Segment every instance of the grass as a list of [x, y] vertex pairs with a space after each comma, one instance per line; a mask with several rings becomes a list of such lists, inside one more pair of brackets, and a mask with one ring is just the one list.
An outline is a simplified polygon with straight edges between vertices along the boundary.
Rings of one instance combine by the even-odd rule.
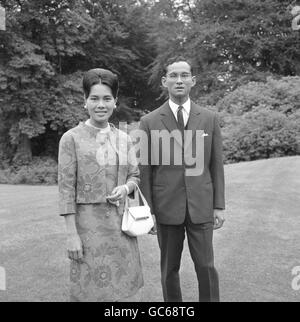
[[[219, 273], [221, 297], [221, 301], [299, 301], [300, 291], [294, 291], [291, 286], [292, 280], [292, 268], [300, 265], [299, 251], [300, 239], [300, 223], [299, 219], [300, 199], [300, 157], [289, 157], [226, 165], [225, 169], [226, 179], [226, 222], [224, 228], [215, 232], [214, 238], [215, 254], [215, 263]], [[0, 266], [5, 267], [7, 278], [7, 291], [0, 291], [0, 302], [15, 301], [68, 301], [68, 276], [69, 266], [65, 250], [64, 220], [57, 215], [57, 186], [26, 186], [0, 185]], [[140, 238], [139, 243], [144, 270], [145, 287], [144, 287], [143, 301], [162, 301], [159, 266], [159, 254], [156, 237], [151, 235]], [[181, 271], [181, 279], [184, 301], [197, 301], [197, 281], [186, 243], [183, 255]]]

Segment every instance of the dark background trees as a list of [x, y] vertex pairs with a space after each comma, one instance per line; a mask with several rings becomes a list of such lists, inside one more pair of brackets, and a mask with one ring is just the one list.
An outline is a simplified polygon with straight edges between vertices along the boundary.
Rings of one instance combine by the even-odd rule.
[[14, 162], [25, 162], [32, 159], [32, 153], [41, 154], [50, 152], [42, 148], [45, 142], [38, 143], [43, 137], [51, 145], [55, 145], [60, 135], [67, 129], [73, 126], [86, 117], [83, 107], [83, 94], [81, 88], [81, 80], [83, 71], [99, 66], [113, 70], [120, 75], [121, 89], [119, 100], [120, 106], [129, 113], [131, 107], [141, 108], [150, 101], [152, 94], [147, 85], [146, 67], [151, 63], [154, 48], [147, 40], [147, 27], [143, 22], [144, 8], [135, 1], [127, 0], [100, 1], [80, 0], [65, 1], [43, 0], [1, 1], [2, 6], [6, 8], [7, 20], [7, 30], [0, 33], [0, 50], [1, 126], [1, 132], [15, 149]]
[[[215, 104], [224, 93], [250, 81], [264, 81], [268, 75], [289, 76], [300, 75], [300, 44], [299, 33], [291, 31], [291, 1], [287, 0], [203, 0], [199, 1], [181, 0], [174, 17], [171, 13], [162, 17], [168, 21], [174, 21], [173, 30], [176, 35], [167, 45], [158, 31], [154, 36], [158, 44], [164, 43], [166, 45], [156, 58], [152, 74], [155, 78], [153, 83], [158, 83], [159, 76], [156, 66], [160, 66], [165, 57], [179, 50], [183, 55], [190, 57], [198, 68], [198, 84], [194, 93], [195, 97], [205, 99], [211, 104]], [[176, 23], [179, 17], [184, 17], [180, 24]]]
[[[291, 29], [291, 9], [298, 1], [280, 0], [64, 0], [0, 0], [0, 4], [6, 9], [6, 31], [0, 31], [0, 160], [2, 169], [8, 166], [17, 169], [21, 164], [29, 165], [38, 158], [49, 157], [56, 160], [59, 139], [63, 132], [87, 117], [83, 108], [83, 93], [81, 89], [82, 72], [91, 68], [100, 67], [108, 68], [119, 74], [121, 82], [118, 113], [114, 115], [113, 121], [138, 119], [138, 111], [155, 109], [166, 97], [159, 84], [164, 63], [167, 58], [176, 54], [181, 54], [192, 60], [196, 68], [197, 83], [191, 97], [203, 106], [220, 111], [222, 120], [231, 120], [222, 123], [226, 134], [226, 147], [231, 147], [232, 127], [235, 117], [243, 117], [251, 123], [254, 117], [263, 121], [265, 113], [272, 104], [272, 98], [265, 105], [261, 102], [250, 105], [256, 92], [261, 99], [265, 95], [261, 88], [269, 92], [275, 81], [279, 81], [282, 93], [297, 93], [294, 84], [299, 82], [296, 76], [300, 74], [300, 34]], [[277, 112], [290, 119], [300, 110], [296, 94], [280, 96], [279, 90], [276, 104], [290, 107], [290, 112], [275, 108]], [[250, 157], [233, 157], [239, 154], [228, 151], [229, 161], [246, 160]], [[250, 116], [244, 114], [253, 112], [248, 106], [260, 106], [260, 111]], [[282, 149], [280, 155], [299, 153], [296, 148], [291, 150]], [[257, 154], [249, 159], [269, 156]], [[250, 81], [256, 84], [246, 90]], [[274, 115], [273, 119], [279, 120], [281, 116]], [[282, 121], [283, 127], [291, 123]], [[281, 80], [285, 75], [292, 78]], [[245, 98], [239, 101], [240, 94]], [[299, 131], [296, 123], [295, 132]]]

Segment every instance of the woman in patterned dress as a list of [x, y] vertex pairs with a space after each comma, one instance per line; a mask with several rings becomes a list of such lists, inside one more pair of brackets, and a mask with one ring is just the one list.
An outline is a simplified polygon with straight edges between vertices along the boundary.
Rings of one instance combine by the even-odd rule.
[[116, 106], [118, 87], [118, 77], [109, 70], [101, 69], [92, 69], [85, 73], [83, 79], [83, 88], [85, 96], [85, 106], [90, 116], [88, 120], [69, 130], [61, 138], [59, 148], [59, 212], [65, 219], [67, 231], [67, 240], [68, 256], [71, 260], [70, 275], [70, 301], [136, 301], [140, 299], [140, 290], [143, 285], [143, 276], [138, 246], [136, 238], [129, 237], [121, 232], [121, 221], [124, 208], [124, 201], [127, 195], [131, 195], [139, 181], [139, 172], [133, 145], [128, 135], [114, 127], [108, 121]]

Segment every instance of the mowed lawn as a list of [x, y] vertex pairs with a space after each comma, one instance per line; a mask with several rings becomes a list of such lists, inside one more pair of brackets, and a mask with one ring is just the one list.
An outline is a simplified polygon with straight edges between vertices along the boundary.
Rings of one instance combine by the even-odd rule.
[[[300, 292], [292, 289], [292, 268], [300, 265], [300, 157], [289, 157], [228, 165], [225, 167], [226, 179], [227, 218], [224, 228], [215, 232], [214, 238], [215, 252], [215, 263], [219, 273], [221, 297], [221, 301], [300, 301]], [[69, 265], [65, 249], [66, 244], [64, 222], [57, 214], [57, 186], [24, 186], [0, 185], [0, 265], [6, 269], [7, 281], [7, 291], [0, 291], [0, 301], [68, 301], [68, 277]], [[138, 239], [143, 263], [145, 283], [143, 301], [162, 301], [159, 266], [159, 254], [156, 237], [148, 235]], [[185, 301], [197, 301], [197, 284], [193, 266], [186, 243], [182, 261], [181, 276], [183, 296]]]

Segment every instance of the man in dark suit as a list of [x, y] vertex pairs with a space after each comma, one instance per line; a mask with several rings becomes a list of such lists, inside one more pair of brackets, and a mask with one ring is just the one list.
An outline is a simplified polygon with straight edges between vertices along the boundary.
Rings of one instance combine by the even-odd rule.
[[[221, 227], [225, 221], [223, 211], [225, 207], [224, 196], [224, 173], [222, 155], [222, 142], [219, 124], [216, 113], [205, 109], [197, 105], [190, 100], [189, 95], [192, 88], [196, 83], [196, 79], [192, 72], [191, 64], [183, 57], [177, 57], [168, 61], [162, 79], [162, 86], [168, 90], [169, 100], [160, 107], [142, 118], [139, 128], [147, 134], [148, 161], [140, 164], [141, 176], [141, 188], [147, 200], [156, 219], [158, 240], [161, 257], [161, 278], [164, 301], [169, 302], [182, 302], [179, 273], [182, 251], [186, 232], [191, 256], [194, 263], [198, 281], [199, 293], [199, 301], [219, 301], [219, 284], [217, 271], [214, 266], [213, 245], [213, 230]], [[171, 138], [166, 145], [166, 133]]]

